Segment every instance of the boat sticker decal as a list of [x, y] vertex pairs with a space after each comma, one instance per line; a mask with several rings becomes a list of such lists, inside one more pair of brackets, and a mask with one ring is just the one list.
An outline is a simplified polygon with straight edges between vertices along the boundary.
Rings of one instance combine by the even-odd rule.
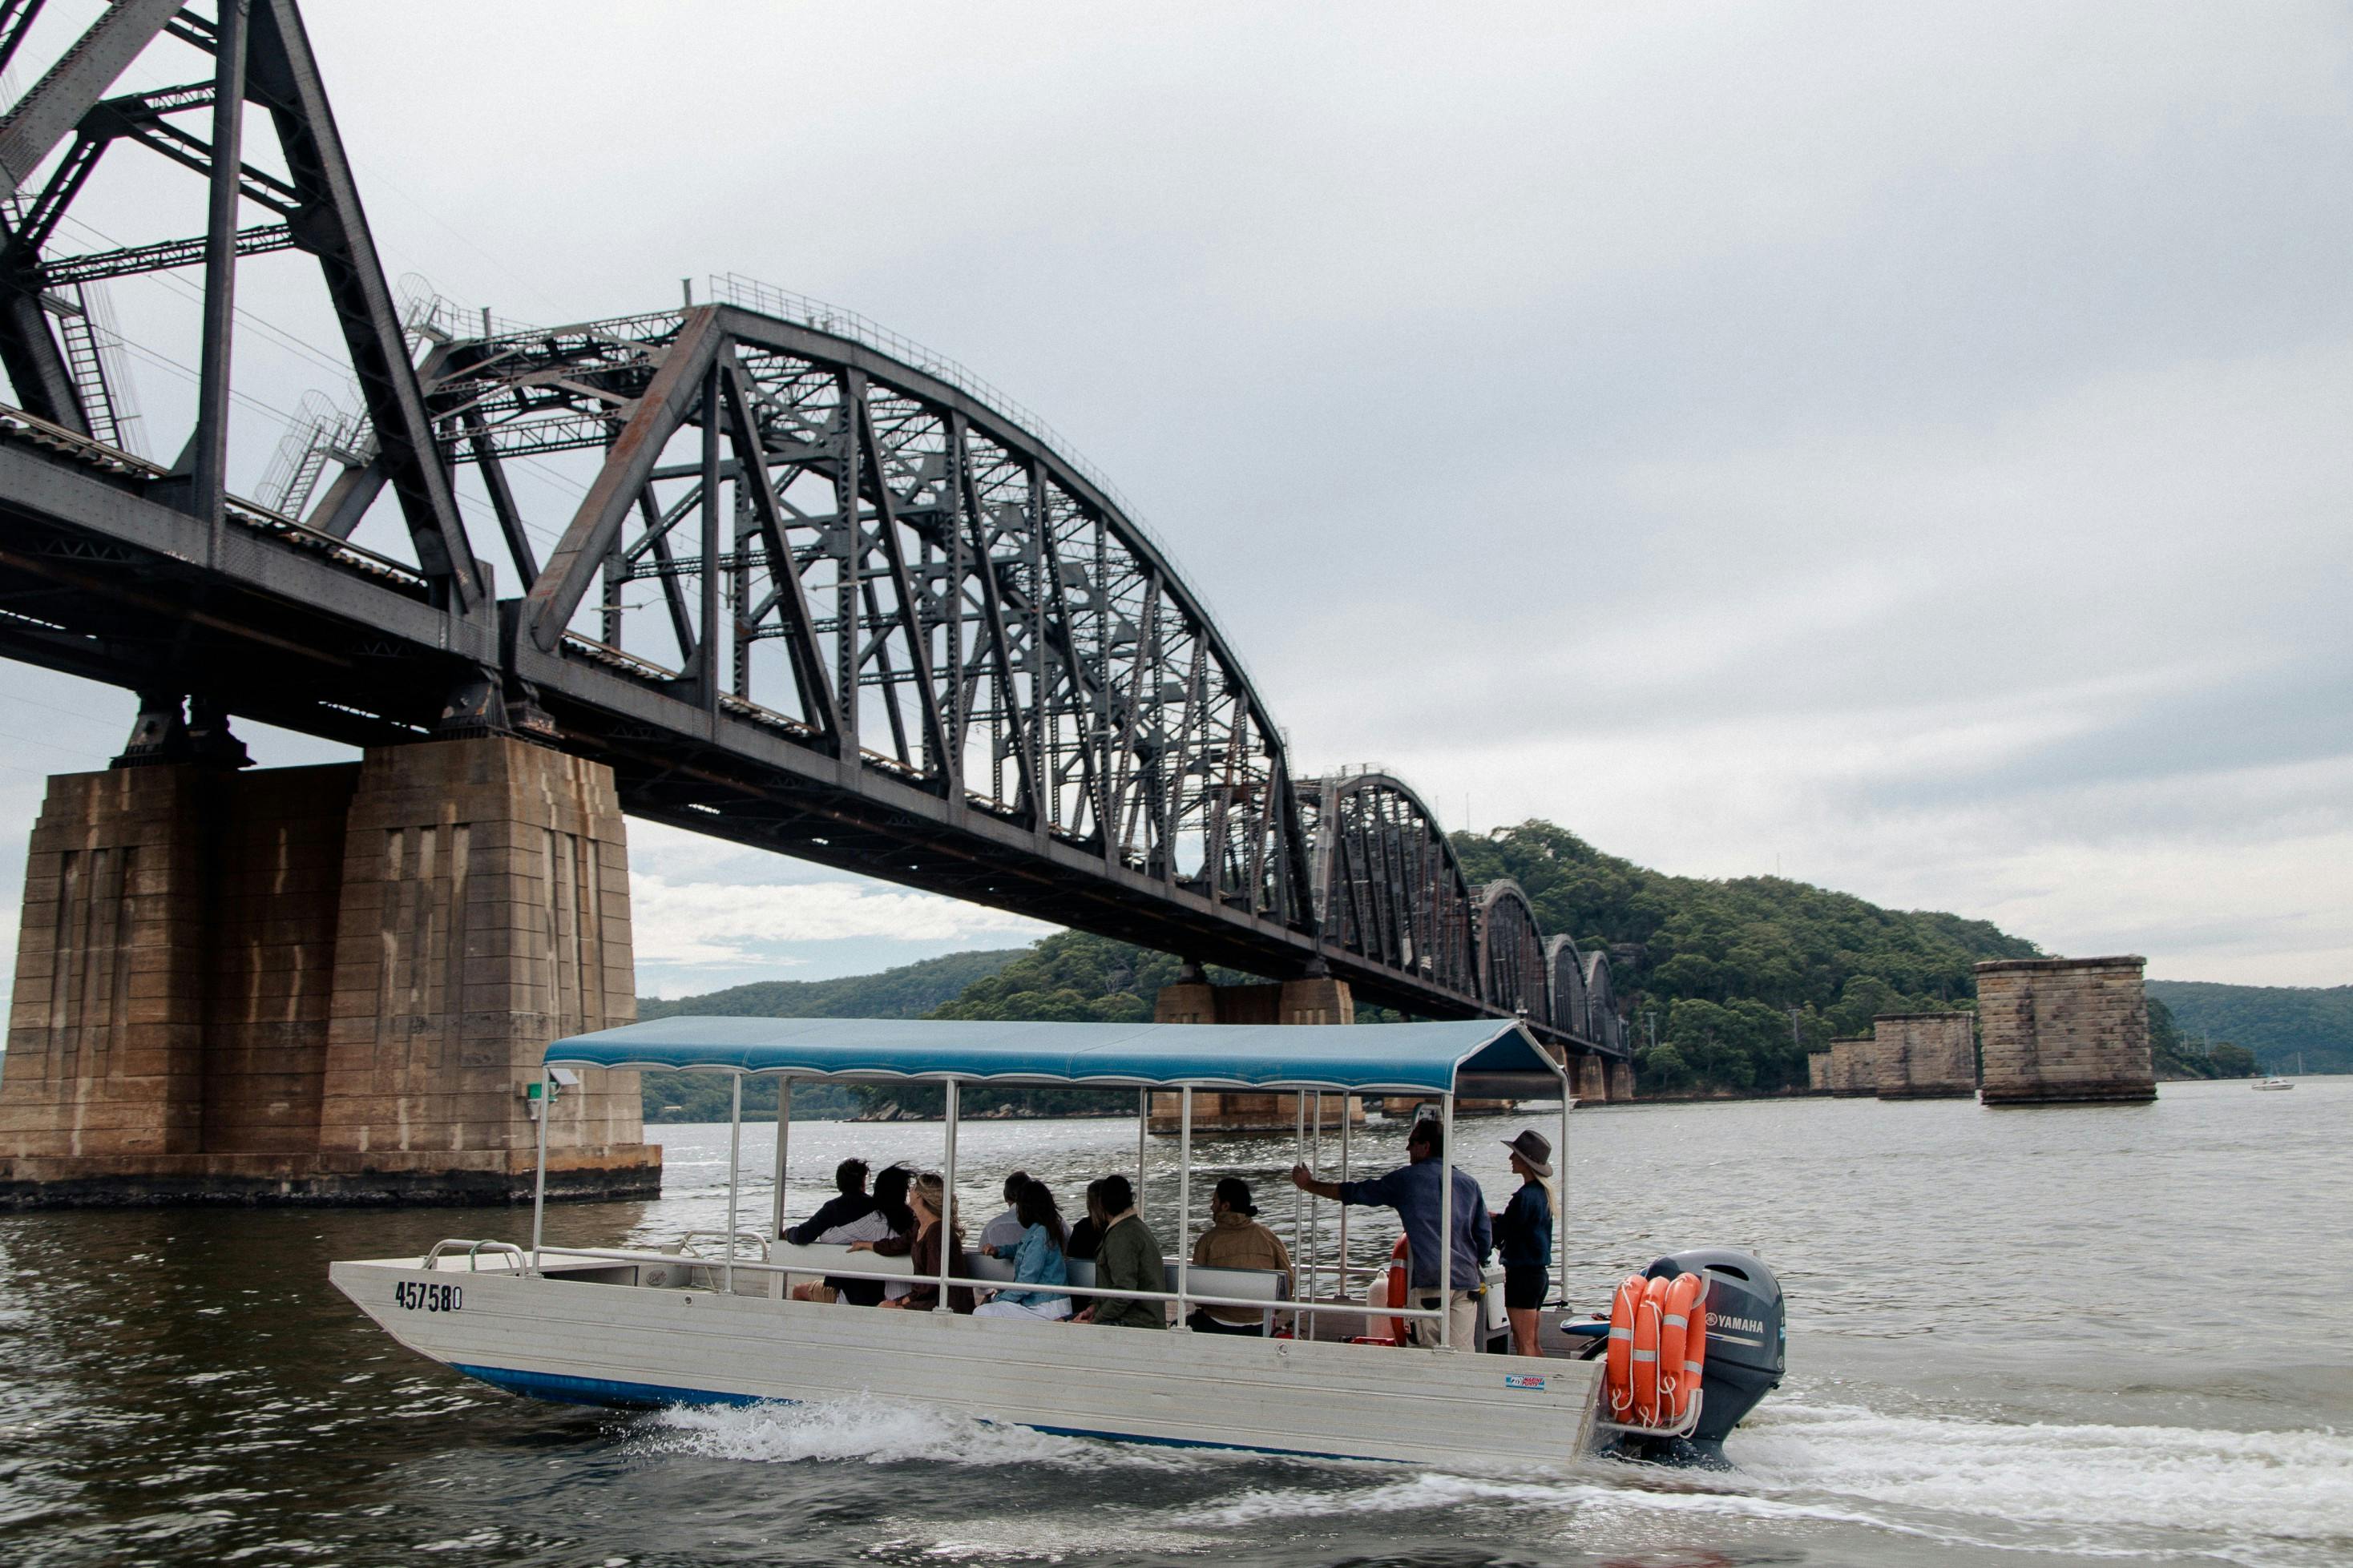
[[1544, 1375], [1520, 1373], [1506, 1373], [1504, 1377], [1504, 1386], [1509, 1390], [1532, 1391], [1543, 1392], [1547, 1384]]

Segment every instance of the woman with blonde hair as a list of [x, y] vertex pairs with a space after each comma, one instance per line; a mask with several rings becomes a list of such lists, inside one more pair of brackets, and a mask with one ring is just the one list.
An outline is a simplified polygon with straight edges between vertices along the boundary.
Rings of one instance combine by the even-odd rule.
[[[916, 1221], [914, 1235], [852, 1244], [852, 1250], [871, 1250], [881, 1256], [909, 1256], [913, 1275], [909, 1289], [881, 1302], [883, 1308], [929, 1311], [939, 1304], [939, 1275], [944, 1256], [960, 1259], [965, 1241], [939, 1173], [924, 1173], [913, 1177], [907, 1195]], [[965, 1286], [949, 1287], [949, 1310], [968, 1316], [976, 1310], [973, 1292]]]
[[1540, 1133], [1529, 1129], [1504, 1143], [1511, 1150], [1510, 1168], [1524, 1181], [1493, 1226], [1505, 1276], [1505, 1304], [1514, 1354], [1539, 1356], [1538, 1319], [1548, 1289], [1556, 1209], [1550, 1142]]

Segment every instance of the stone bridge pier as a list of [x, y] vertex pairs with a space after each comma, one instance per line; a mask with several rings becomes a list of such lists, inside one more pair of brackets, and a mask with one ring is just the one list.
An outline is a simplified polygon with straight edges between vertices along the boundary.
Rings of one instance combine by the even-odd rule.
[[[529, 1199], [536, 1161], [538, 1056], [551, 1038], [635, 1019], [625, 832], [609, 770], [508, 737], [436, 740], [368, 751], [358, 763], [247, 772], [223, 725], [206, 748], [152, 702], [132, 752], [107, 772], [53, 776], [32, 835], [5, 1067], [0, 1068], [0, 1202], [14, 1204], [512, 1202]], [[551, 1196], [651, 1195], [659, 1190], [659, 1150], [643, 1142], [638, 1074], [598, 1071], [561, 1090], [549, 1112]]]

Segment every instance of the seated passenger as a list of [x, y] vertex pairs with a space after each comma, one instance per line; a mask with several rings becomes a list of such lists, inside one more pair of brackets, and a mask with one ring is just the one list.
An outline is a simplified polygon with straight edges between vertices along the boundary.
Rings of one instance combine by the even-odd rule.
[[839, 1163], [834, 1175], [839, 1194], [826, 1201], [808, 1219], [782, 1230], [782, 1238], [795, 1245], [807, 1245], [826, 1239], [823, 1233], [834, 1227], [849, 1224], [871, 1213], [875, 1204], [867, 1192], [868, 1163], [852, 1157]]
[[[1027, 1180], [1016, 1201], [1016, 1214], [1024, 1229], [1017, 1247], [1010, 1249], [1015, 1264], [1015, 1286], [1002, 1289], [976, 1310], [976, 1316], [1018, 1317], [1060, 1321], [1071, 1316], [1071, 1300], [1064, 1290], [1023, 1289], [1028, 1286], [1067, 1287], [1066, 1230], [1050, 1190], [1041, 1181]], [[1006, 1257], [1008, 1248], [984, 1242], [981, 1250], [991, 1257]]]
[[[1198, 1238], [1191, 1261], [1195, 1267], [1280, 1270], [1288, 1275], [1293, 1266], [1283, 1241], [1258, 1220], [1250, 1189], [1241, 1178], [1229, 1176], [1218, 1181], [1211, 1205], [1212, 1224]], [[1187, 1320], [1188, 1327], [1199, 1331], [1263, 1337], [1265, 1310], [1240, 1307], [1218, 1306], [1197, 1309]]]
[[1026, 1228], [1018, 1218], [1018, 1201], [1020, 1191], [1031, 1179], [1024, 1171], [1016, 1170], [1005, 1179], [1001, 1193], [1008, 1207], [985, 1226], [978, 1240], [983, 1249], [993, 1247], [1002, 1248], [1008, 1254], [1017, 1247]]
[[[1124, 1173], [1103, 1177], [1090, 1189], [1091, 1201], [1098, 1198], [1104, 1212], [1102, 1238], [1094, 1254], [1096, 1285], [1115, 1289], [1159, 1291], [1166, 1289], [1164, 1260], [1156, 1239], [1138, 1215], [1132, 1185]], [[1165, 1330], [1167, 1313], [1162, 1301], [1097, 1297], [1080, 1319], [1116, 1326]]]
[[1085, 1190], [1086, 1215], [1071, 1226], [1067, 1240], [1066, 1254], [1071, 1260], [1095, 1258], [1109, 1217], [1102, 1204], [1102, 1179], [1089, 1183]]
[[[1094, 1260], [1109, 1219], [1102, 1200], [1103, 1181], [1099, 1180], [1089, 1183], [1085, 1192], [1086, 1215], [1070, 1228], [1064, 1253], [1069, 1260]], [[1092, 1298], [1087, 1294], [1074, 1292], [1071, 1297], [1075, 1318], [1085, 1318], [1084, 1309]]]
[[[866, 1223], [874, 1213], [875, 1202], [867, 1193], [868, 1163], [852, 1157], [839, 1162], [834, 1173], [838, 1193], [807, 1219], [783, 1230], [781, 1238], [797, 1246], [852, 1241], [871, 1234], [873, 1226]], [[872, 1304], [881, 1299], [879, 1289], [866, 1289], [871, 1282], [828, 1277], [821, 1285], [801, 1285], [791, 1292], [796, 1300], [855, 1300], [852, 1290], [870, 1298], [860, 1304]]]
[[[896, 1237], [913, 1237], [917, 1225], [905, 1199], [913, 1173], [905, 1165], [892, 1165], [875, 1177], [869, 1212], [846, 1224], [836, 1226], [813, 1239], [822, 1243], [872, 1242]], [[793, 1294], [798, 1300], [838, 1300], [862, 1306], [879, 1305], [894, 1284], [903, 1295], [906, 1287], [898, 1281], [828, 1277], [823, 1285], [797, 1287]]]
[[[902, 1291], [881, 1301], [883, 1308], [927, 1311], [936, 1309], [939, 1298], [938, 1281], [944, 1246], [950, 1258], [959, 1257], [965, 1247], [961, 1227], [951, 1220], [943, 1225], [943, 1213], [948, 1206], [942, 1177], [927, 1172], [915, 1177], [909, 1196], [917, 1228], [913, 1236], [852, 1243], [851, 1251], [868, 1251], [880, 1256], [910, 1256], [913, 1277]], [[949, 1309], [956, 1314], [970, 1315], [976, 1310], [973, 1292], [969, 1287], [952, 1285], [949, 1289]]]

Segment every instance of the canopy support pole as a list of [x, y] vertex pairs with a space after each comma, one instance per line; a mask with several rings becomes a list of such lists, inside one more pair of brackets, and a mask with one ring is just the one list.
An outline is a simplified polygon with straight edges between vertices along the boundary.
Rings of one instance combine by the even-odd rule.
[[[1314, 1300], [1320, 1273], [1318, 1249], [1320, 1239], [1320, 1202], [1312, 1195], [1308, 1208], [1308, 1245], [1306, 1255], [1308, 1276], [1307, 1300]], [[1323, 1138], [1324, 1113], [1324, 1090], [1313, 1090], [1313, 1124], [1310, 1168], [1320, 1173], [1322, 1169]]]
[[[1339, 1260], [1336, 1294], [1343, 1301], [1350, 1299], [1349, 1266], [1348, 1205], [1343, 1203], [1337, 1205], [1337, 1247]], [[1350, 1114], [1354, 1102], [1352, 1097], [1343, 1094], [1339, 1159], [1340, 1163], [1339, 1180], [1345, 1185], [1350, 1179]], [[1371, 1331], [1368, 1320], [1366, 1332]]]
[[945, 1126], [942, 1203], [944, 1211], [937, 1217], [939, 1249], [938, 1295], [934, 1310], [936, 1315], [951, 1313], [949, 1281], [959, 1260], [954, 1225], [957, 1173], [957, 1135], [960, 1110], [960, 1083], [952, 1078], [944, 1085]]
[[1553, 1189], [1557, 1211], [1553, 1215], [1557, 1261], [1558, 1287], [1563, 1306], [1567, 1303], [1567, 1257], [1566, 1237], [1567, 1200], [1567, 1157], [1570, 1129], [1569, 1112], [1576, 1102], [1566, 1076], [1562, 1086], [1560, 1134], [1556, 1159], [1556, 1173]]
[[770, 1234], [771, 1239], [781, 1238], [785, 1228], [792, 1090], [790, 1076], [779, 1076]]
[[1152, 1090], [1148, 1088], [1139, 1088], [1137, 1134], [1137, 1162], [1134, 1189], [1135, 1208], [1139, 1218], [1146, 1217], [1145, 1182], [1147, 1160], [1150, 1110]]
[[1454, 1186], [1451, 1179], [1454, 1156], [1454, 1094], [1451, 1090], [1442, 1097], [1442, 1149], [1440, 1156], [1441, 1220], [1438, 1242], [1441, 1261], [1440, 1316], [1439, 1321], [1439, 1347], [1442, 1352], [1451, 1350], [1451, 1297], [1453, 1287], [1453, 1252]]
[[553, 1079], [550, 1071], [543, 1063], [538, 1110], [536, 1171], [533, 1203], [532, 1273], [540, 1275], [548, 1142], [548, 1124], [553, 1104]]
[[1180, 1089], [1180, 1176], [1177, 1216], [1175, 1230], [1177, 1247], [1176, 1331], [1189, 1331], [1187, 1301], [1190, 1252], [1188, 1232], [1190, 1211], [1189, 1200], [1193, 1119], [1193, 1088], [1188, 1084]]
[[[1293, 1185], [1293, 1211], [1290, 1246], [1293, 1255], [1294, 1269], [1306, 1256], [1306, 1215], [1311, 1212], [1314, 1195]], [[1308, 1091], [1303, 1089], [1295, 1093], [1294, 1163], [1310, 1164], [1306, 1134], [1306, 1104]]]
[[736, 1248], [742, 1119], [742, 1094], [743, 1074], [739, 1071], [731, 1078], [731, 1126], [725, 1262], [723, 1268], [723, 1290], [732, 1295], [733, 1291], [733, 1263]]

